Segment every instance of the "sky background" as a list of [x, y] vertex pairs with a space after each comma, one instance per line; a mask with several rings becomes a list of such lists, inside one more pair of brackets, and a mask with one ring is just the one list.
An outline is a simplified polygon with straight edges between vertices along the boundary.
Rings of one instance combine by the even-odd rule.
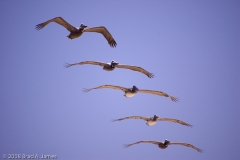
[[[132, 159], [156, 159], [173, 160], [178, 159], [213, 160], [240, 159], [240, 117], [240, 46], [240, 1], [234, 0], [186, 1], [170, 0], [157, 0], [149, 1], [139, 0], [125, 1], [99, 0], [83, 1], [15, 1], [0, 1], [0, 56], [0, 114], [0, 157], [4, 154], [41, 154], [56, 155], [58, 159]], [[69, 33], [65, 28], [55, 23], [51, 23], [38, 32], [34, 26], [60, 15], [72, 25], [78, 27], [83, 23], [90, 27], [105, 26], [117, 42], [117, 48], [111, 48], [101, 34], [93, 33], [84, 33], [80, 38], [71, 40], [66, 37]], [[107, 62], [114, 60], [120, 63], [139, 66], [155, 74], [155, 78], [151, 79], [143, 74], [129, 70], [117, 69], [112, 72], [105, 72], [100, 66], [86, 65], [64, 68], [64, 63], [74, 63], [88, 60]], [[84, 94], [81, 89], [95, 87], [106, 84], [115, 85], [131, 88], [134, 84], [140, 89], [146, 89], [162, 91], [180, 99], [179, 103], [174, 103], [168, 98], [147, 94], [139, 93], [131, 98], [125, 98], [122, 91], [107, 89], [94, 90]], [[158, 122], [155, 126], [148, 127], [143, 120], [128, 120], [116, 122], [110, 122], [114, 119], [136, 115], [149, 117], [155, 115], [166, 118], [173, 118], [182, 120], [193, 125], [192, 128], [169, 122]], [[152, 144], [140, 144], [124, 149], [122, 145], [142, 140], [151, 140], [162, 141], [166, 139], [175, 142], [183, 142], [190, 143], [204, 150], [202, 154], [190, 148], [179, 146], [171, 146], [163, 150]]]

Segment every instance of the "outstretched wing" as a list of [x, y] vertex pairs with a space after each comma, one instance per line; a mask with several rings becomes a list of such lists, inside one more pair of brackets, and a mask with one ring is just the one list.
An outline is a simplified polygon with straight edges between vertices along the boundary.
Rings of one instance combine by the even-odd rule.
[[176, 145], [180, 145], [192, 148], [196, 150], [201, 153], [203, 152], [203, 150], [196, 147], [190, 144], [181, 142], [170, 142], [169, 145], [175, 144]]
[[70, 24], [62, 18], [60, 17], [56, 17], [52, 19], [45, 22], [41, 23], [37, 25], [36, 24], [36, 29], [39, 30], [43, 28], [48, 24], [51, 22], [55, 22], [59, 24], [60, 25], [61, 25], [67, 29], [68, 31], [73, 32], [78, 30], [78, 29]]
[[148, 117], [140, 116], [128, 116], [130, 117], [126, 117], [118, 119], [112, 120], [112, 122], [117, 121], [119, 121], [129, 119], [142, 119], [147, 121], [148, 120], [150, 119]]
[[137, 66], [126, 65], [118, 64], [120, 65], [116, 65], [115, 67], [120, 68], [130, 69], [131, 70], [140, 72], [148, 76], [149, 78], [153, 78], [155, 76], [153, 74], [147, 71], [142, 68]]
[[124, 144], [125, 149], [127, 147], [129, 147], [136, 144], [145, 143], [149, 143], [158, 145], [160, 142], [155, 141], [143, 140], [141, 141], [140, 141], [130, 144]]
[[131, 90], [131, 88], [125, 88], [120, 86], [108, 85], [103, 85], [101, 86], [100, 86], [93, 88], [88, 89], [84, 88], [83, 90], [84, 92], [88, 92], [94, 89], [110, 88], [113, 89], [125, 91]]
[[179, 101], [179, 99], [169, 95], [165, 93], [160, 91], [146, 90], [140, 90], [137, 92], [146, 93], [153, 94], [161, 96], [169, 97], [172, 101], [177, 102]]
[[103, 66], [107, 63], [105, 63], [94, 61], [83, 61], [85, 62], [81, 62], [70, 64], [66, 63], [65, 66], [66, 68], [76, 65], [82, 65], [87, 64], [96, 65]]
[[117, 43], [116, 42], [112, 36], [107, 29], [103, 26], [98, 26], [100, 27], [87, 28], [82, 31], [85, 32], [95, 32], [100, 33], [105, 37], [108, 42], [108, 44], [112, 47], [116, 47]]
[[159, 118], [156, 120], [161, 121], [165, 121], [177, 123], [190, 127], [194, 127], [193, 126], [183, 121], [175, 119], [167, 118]]

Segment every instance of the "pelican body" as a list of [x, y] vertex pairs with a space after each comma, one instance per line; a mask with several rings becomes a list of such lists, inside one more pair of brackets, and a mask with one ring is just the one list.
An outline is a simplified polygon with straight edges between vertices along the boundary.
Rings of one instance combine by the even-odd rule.
[[169, 118], [160, 118], [159, 116], [155, 115], [153, 117], [137, 116], [130, 116], [117, 119], [112, 120], [113, 122], [116, 121], [120, 121], [130, 119], [141, 119], [146, 121], [147, 122], [146, 125], [151, 126], [155, 125], [157, 122], [158, 121], [164, 121], [176, 123], [190, 127], [194, 127], [192, 125], [185, 122], [181, 120]]
[[148, 119], [146, 124], [149, 126], [152, 126], [156, 124], [157, 123], [157, 119], [160, 118], [158, 116], [154, 115], [154, 117], [149, 118], [149, 121]]
[[123, 92], [125, 92], [124, 96], [127, 98], [131, 98], [131, 97], [135, 96], [139, 89], [135, 86], [133, 86], [131, 90], [127, 90]]
[[169, 143], [171, 142], [166, 139], [164, 142], [159, 142], [158, 147], [162, 149], [166, 149], [167, 148]]
[[[160, 96], [168, 97], [174, 102], [178, 102], [179, 99], [169, 95], [163, 92], [159, 91], [149, 90], [139, 89], [135, 86], [134, 86], [131, 88], [127, 88], [119, 86], [109, 85], [102, 85], [97, 87], [86, 89], [85, 87], [83, 90], [84, 92], [88, 92], [94, 89], [109, 88], [119, 90], [121, 90], [126, 93], [123, 95], [127, 98], [129, 98], [135, 96], [137, 92], [143, 93], [154, 94]], [[148, 123], [151, 124], [151, 122]]]
[[149, 143], [157, 145], [160, 149], [164, 149], [168, 148], [169, 145], [179, 145], [191, 148], [201, 153], [203, 152], [203, 150], [192, 145], [188, 143], [180, 142], [171, 142], [166, 139], [164, 142], [153, 141], [149, 140], [144, 140], [140, 141], [130, 144], [123, 145], [126, 147], [129, 147], [136, 144], [145, 143]]
[[83, 33], [84, 28], [86, 28], [88, 27], [83, 24], [81, 24], [79, 29], [71, 32], [70, 33], [67, 37], [70, 39], [74, 39], [80, 37]]
[[36, 24], [36, 29], [39, 30], [43, 28], [47, 25], [52, 22], [54, 22], [62, 26], [67, 29], [70, 33], [67, 37], [72, 40], [73, 39], [80, 37], [83, 33], [84, 32], [93, 32], [102, 34], [108, 42], [108, 44], [112, 47], [116, 47], [117, 43], [116, 42], [108, 30], [103, 26], [94, 27], [90, 28], [87, 28], [87, 26], [83, 24], [81, 24], [79, 28], [77, 27], [75, 27], [66, 21], [61, 17], [56, 17], [54, 18], [44, 22], [37, 25]]
[[82, 65], [86, 64], [97, 65], [103, 67], [102, 69], [106, 71], [112, 71], [116, 68], [128, 69], [130, 70], [139, 72], [144, 74], [150, 78], [153, 78], [154, 76], [155, 75], [151, 73], [142, 68], [137, 66], [129, 65], [120, 64], [117, 62], [113, 60], [109, 63], [94, 61], [86, 61], [75, 63], [70, 64], [66, 63], [65, 66], [66, 68], [77, 65]]
[[113, 71], [115, 69], [116, 65], [120, 64], [119, 63], [113, 60], [112, 59], [111, 63], [107, 63], [103, 66], [103, 70], [108, 71]]

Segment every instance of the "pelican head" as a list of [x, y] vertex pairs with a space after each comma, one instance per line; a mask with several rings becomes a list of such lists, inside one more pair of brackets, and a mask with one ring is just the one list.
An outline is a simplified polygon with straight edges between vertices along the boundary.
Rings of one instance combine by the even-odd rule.
[[164, 145], [167, 145], [171, 142], [166, 139], [164, 142]]
[[80, 26], [80, 30], [81, 29], [87, 28], [87, 26], [83, 24], [81, 24]]
[[154, 115], [153, 119], [157, 120], [155, 119], [160, 118], [156, 115]]
[[113, 60], [112, 59], [111, 63], [119, 64], [119, 63]]
[[120, 64], [119, 63], [113, 60], [111, 62], [111, 66], [113, 69], [116, 65]]
[[134, 85], [132, 89], [133, 92], [136, 91], [140, 90]]

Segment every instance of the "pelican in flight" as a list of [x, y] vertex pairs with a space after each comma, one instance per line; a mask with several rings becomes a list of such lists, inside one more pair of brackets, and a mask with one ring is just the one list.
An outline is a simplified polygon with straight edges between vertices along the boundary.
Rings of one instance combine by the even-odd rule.
[[104, 26], [100, 26], [91, 28], [87, 28], [87, 26], [83, 24], [80, 25], [80, 28], [75, 27], [70, 24], [61, 17], [56, 17], [54, 18], [49, 20], [45, 22], [41, 23], [37, 25], [36, 24], [36, 29], [39, 30], [43, 28], [51, 22], [54, 22], [59, 24], [66, 28], [70, 33], [67, 37], [70, 39], [74, 39], [80, 37], [83, 33], [84, 32], [93, 32], [100, 33], [105, 37], [108, 42], [108, 44], [112, 47], [116, 47], [117, 43], [116, 42], [112, 36], [109, 32]]
[[147, 71], [142, 68], [141, 67], [128, 65], [120, 64], [117, 62], [113, 60], [112, 59], [111, 63], [106, 63], [94, 61], [87, 61], [81, 62], [70, 64], [66, 64], [65, 66], [66, 68], [76, 65], [83, 65], [85, 64], [98, 65], [103, 67], [103, 70], [109, 71], [113, 71], [116, 68], [130, 69], [131, 70], [140, 72], [146, 75], [150, 78], [153, 78], [154, 76], [153, 74]]
[[161, 118], [156, 115], [155, 115], [152, 117], [136, 116], [131, 116], [118, 119], [113, 120], [113, 122], [115, 121], [119, 121], [129, 119], [141, 119], [147, 121], [146, 125], [147, 124], [149, 126], [155, 125], [157, 122], [158, 121], [165, 121], [177, 123], [190, 127], [194, 127], [193, 126], [183, 121], [175, 119], [167, 118]]
[[88, 89], [84, 88], [83, 90], [84, 92], [88, 92], [94, 89], [110, 88], [112, 89], [121, 90], [126, 93], [123, 95], [127, 98], [133, 97], [137, 92], [145, 93], [154, 94], [160, 96], [162, 96], [169, 97], [172, 101], [177, 102], [179, 101], [178, 98], [176, 98], [165, 93], [160, 91], [146, 90], [140, 90], [135, 86], [134, 86], [131, 88], [127, 88], [119, 86], [109, 85], [104, 85], [100, 86], [93, 88]]
[[196, 147], [190, 144], [181, 142], [171, 142], [166, 139], [164, 142], [152, 141], [148, 140], [144, 140], [140, 141], [130, 144], [127, 144], [123, 146], [125, 147], [129, 147], [136, 144], [145, 143], [149, 143], [158, 145], [158, 147], [162, 149], [166, 149], [168, 146], [169, 145], [181, 145], [183, 146], [192, 148], [201, 153], [203, 152], [203, 150]]

